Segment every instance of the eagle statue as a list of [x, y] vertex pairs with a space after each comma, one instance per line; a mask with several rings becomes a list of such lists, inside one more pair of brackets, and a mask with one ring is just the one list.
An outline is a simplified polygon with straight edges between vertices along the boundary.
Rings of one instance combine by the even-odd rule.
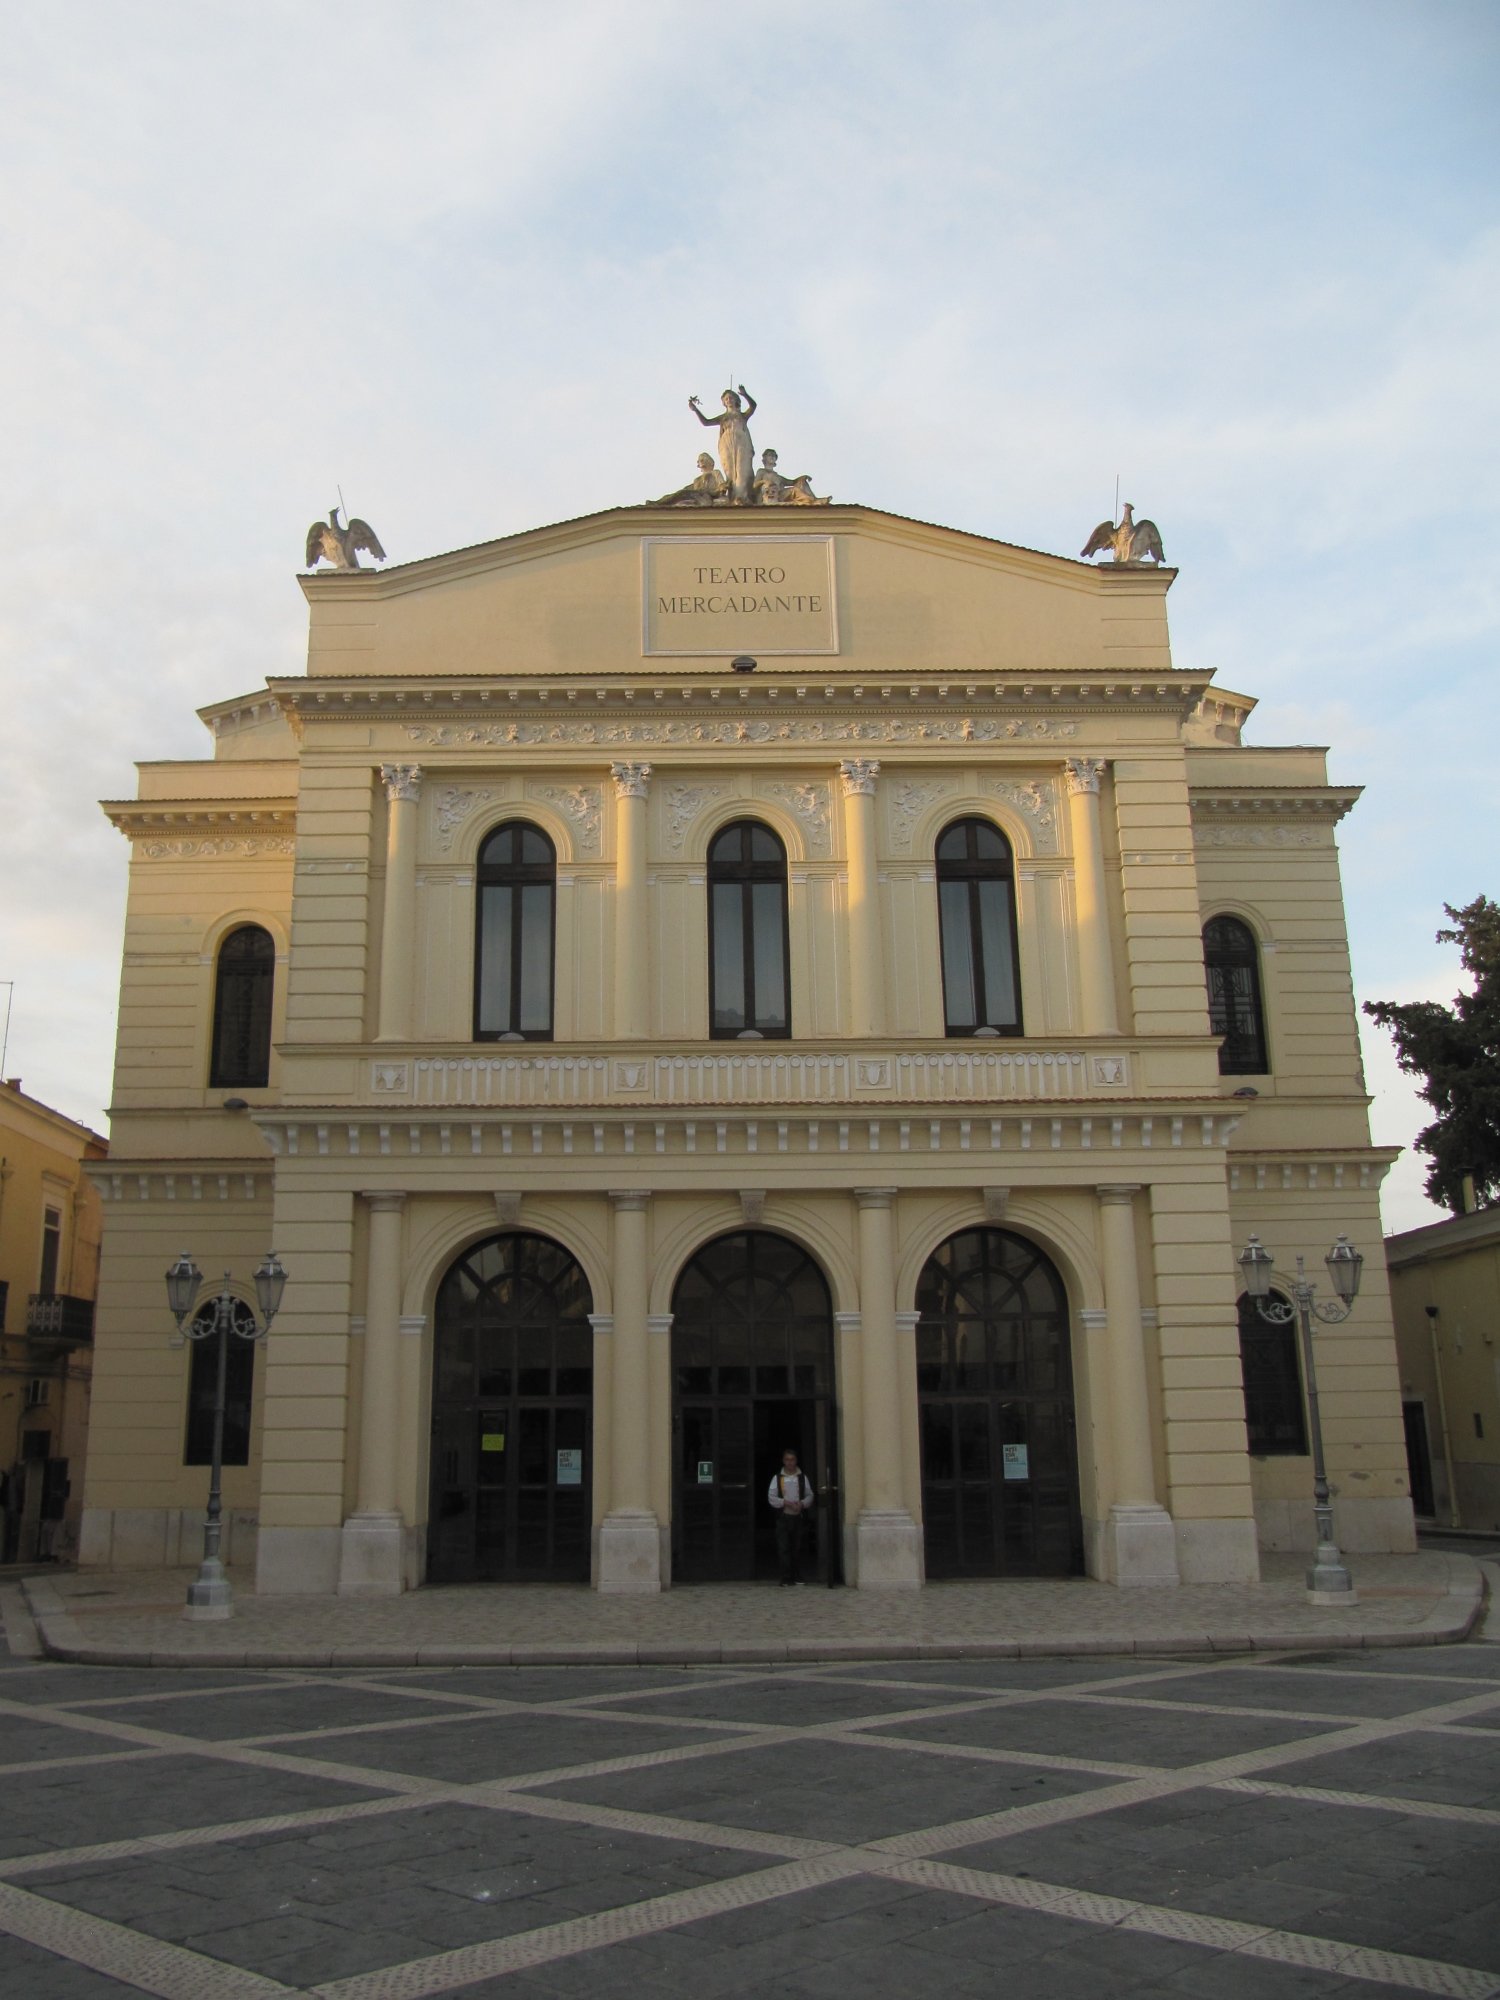
[[1116, 563], [1140, 563], [1149, 558], [1159, 565], [1165, 561], [1160, 533], [1155, 523], [1146, 519], [1136, 522], [1133, 518], [1133, 503], [1125, 503], [1120, 524], [1105, 520], [1096, 527], [1081, 553], [1084, 558], [1110, 550]]
[[312, 569], [320, 560], [327, 560], [336, 570], [361, 569], [357, 553], [363, 549], [378, 560], [385, 560], [385, 552], [374, 532], [366, 522], [356, 518], [341, 526], [339, 519], [339, 508], [330, 509], [328, 522], [315, 521], [308, 531], [306, 545], [307, 568]]

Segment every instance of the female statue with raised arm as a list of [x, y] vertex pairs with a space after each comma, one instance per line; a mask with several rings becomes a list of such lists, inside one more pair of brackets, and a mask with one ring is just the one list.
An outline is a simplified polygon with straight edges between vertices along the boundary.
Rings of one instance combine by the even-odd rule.
[[704, 415], [696, 396], [689, 397], [689, 405], [702, 425], [719, 431], [718, 450], [719, 464], [729, 491], [731, 504], [752, 504], [753, 448], [747, 422], [758, 406], [742, 383], [738, 393], [727, 389], [722, 395], [724, 414], [714, 417]]

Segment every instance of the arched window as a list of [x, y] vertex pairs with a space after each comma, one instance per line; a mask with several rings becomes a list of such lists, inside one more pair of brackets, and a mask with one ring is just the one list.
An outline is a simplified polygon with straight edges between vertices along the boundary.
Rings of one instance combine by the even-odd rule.
[[966, 818], [951, 824], [938, 839], [936, 851], [946, 1035], [953, 1037], [989, 1034], [1018, 1035], [1022, 1032], [1012, 851], [1004, 834], [986, 819]]
[[[1295, 1320], [1282, 1323], [1266, 1320], [1249, 1294], [1241, 1294], [1237, 1303], [1248, 1447], [1252, 1455], [1306, 1455], [1308, 1449]], [[1282, 1306], [1290, 1303], [1274, 1292], [1269, 1297]]]
[[269, 1077], [275, 949], [271, 935], [259, 925], [243, 925], [230, 932], [221, 943], [217, 963], [209, 1087], [265, 1087]]
[[790, 1033], [787, 867], [785, 849], [776, 835], [761, 823], [747, 820], [731, 823], [716, 836], [708, 853], [711, 1035], [716, 1038], [788, 1037]]
[[[213, 1330], [218, 1301], [212, 1300], [198, 1308], [193, 1321], [186, 1430], [183, 1463], [188, 1466], [211, 1464], [219, 1358], [219, 1337]], [[236, 1299], [232, 1308], [234, 1327], [227, 1339], [225, 1402], [222, 1465], [243, 1466], [249, 1463], [255, 1342], [256, 1319], [249, 1305]]]
[[477, 865], [474, 1039], [551, 1039], [553, 1031], [553, 974], [556, 866], [554, 845], [540, 829], [528, 823], [513, 820], [492, 831], [481, 848]]
[[1268, 1067], [1257, 942], [1248, 926], [1234, 917], [1222, 915], [1210, 919], [1202, 931], [1211, 1032], [1223, 1038], [1219, 1053], [1220, 1074], [1264, 1074]]

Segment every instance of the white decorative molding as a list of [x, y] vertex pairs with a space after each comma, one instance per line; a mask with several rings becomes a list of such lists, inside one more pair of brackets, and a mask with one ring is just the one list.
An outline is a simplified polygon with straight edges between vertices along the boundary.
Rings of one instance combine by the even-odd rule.
[[935, 779], [931, 780], [901, 780], [888, 787], [893, 847], [909, 851], [916, 821], [933, 804], [956, 789], [954, 781]]
[[666, 845], [671, 852], [681, 852], [690, 825], [718, 799], [727, 795], [728, 787], [721, 784], [690, 785], [681, 783], [670, 783], [663, 788]]
[[843, 760], [838, 768], [846, 797], [863, 796], [874, 797], [880, 769], [879, 761], [871, 759]]
[[148, 840], [136, 842], [140, 853], [148, 859], [202, 859], [253, 858], [264, 855], [294, 855], [295, 839], [290, 835], [268, 835], [263, 837]]
[[766, 720], [664, 718], [615, 723], [556, 720], [482, 724], [410, 724], [405, 733], [411, 743], [441, 748], [686, 746], [815, 744], [940, 745], [1071, 738], [1077, 734], [1078, 724], [1039, 718], [983, 719], [934, 716], [914, 721], [898, 718], [842, 719], [791, 717]]
[[502, 1229], [515, 1229], [520, 1223], [523, 1195], [520, 1190], [493, 1190], [493, 1198], [497, 1222]]
[[743, 1188], [739, 1192], [742, 1219], [746, 1227], [752, 1229], [760, 1227], [763, 1220], [767, 1195], [767, 1190]]
[[1096, 1056], [1092, 1060], [1093, 1081], [1096, 1085], [1107, 1087], [1126, 1087], [1129, 1082], [1129, 1060], [1123, 1056]]
[[1069, 758], [1064, 760], [1064, 774], [1070, 793], [1099, 793], [1101, 777], [1109, 767], [1106, 759], [1079, 759]]
[[804, 827], [810, 850], [829, 851], [829, 794], [826, 786], [810, 783], [771, 782], [757, 788], [761, 795], [781, 802]]
[[1004, 1222], [1007, 1212], [1011, 1190], [1005, 1186], [985, 1186], [980, 1189], [986, 1223], [997, 1226]]
[[421, 765], [392, 763], [380, 765], [379, 774], [390, 802], [414, 802], [419, 799], [423, 774]]
[[989, 788], [993, 795], [1010, 806], [1025, 820], [1031, 830], [1035, 852], [1040, 853], [1054, 853], [1058, 850], [1053, 788], [1050, 783], [1035, 781], [1027, 783], [1000, 780], [992, 782]]
[[443, 852], [450, 852], [457, 830], [474, 812], [507, 796], [510, 786], [502, 784], [468, 789], [455, 785], [443, 786], [434, 796], [434, 815], [438, 848]]
[[370, 1087], [373, 1094], [395, 1094], [406, 1095], [410, 1089], [410, 1065], [404, 1061], [384, 1062], [377, 1060], [370, 1064]]
[[574, 826], [579, 857], [600, 853], [602, 805], [602, 794], [599, 788], [585, 785], [565, 786], [534, 782], [527, 785], [527, 795], [550, 805]]

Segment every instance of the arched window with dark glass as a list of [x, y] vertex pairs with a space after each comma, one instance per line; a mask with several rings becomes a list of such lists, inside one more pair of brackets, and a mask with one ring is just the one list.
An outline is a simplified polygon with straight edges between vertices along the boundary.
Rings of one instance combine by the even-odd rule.
[[791, 1034], [786, 851], [776, 834], [759, 822], [744, 820], [724, 827], [711, 844], [708, 861], [711, 1035], [716, 1038], [784, 1038]]
[[[1306, 1455], [1308, 1449], [1295, 1320], [1277, 1323], [1266, 1319], [1250, 1295], [1241, 1293], [1237, 1303], [1248, 1447], [1251, 1455]], [[1290, 1303], [1274, 1292], [1268, 1299], [1284, 1307]]]
[[231, 931], [222, 941], [217, 958], [211, 1061], [209, 1087], [264, 1087], [269, 1079], [275, 952], [274, 940], [263, 927], [247, 923]]
[[1257, 940], [1247, 924], [1231, 916], [1222, 915], [1209, 919], [1202, 932], [1211, 1033], [1222, 1037], [1219, 1055], [1220, 1074], [1262, 1074], [1269, 1070]]
[[936, 854], [946, 1035], [953, 1037], [993, 1034], [1020, 1035], [1022, 1030], [1012, 849], [1003, 833], [987, 819], [965, 818], [950, 825], [937, 840]]
[[[227, 1338], [225, 1400], [222, 1463], [226, 1466], [243, 1466], [249, 1464], [256, 1324], [254, 1312], [243, 1300], [232, 1302], [233, 1329]], [[193, 1320], [186, 1429], [183, 1463], [188, 1466], [211, 1464], [220, 1341], [214, 1329], [217, 1300], [199, 1306]]]
[[553, 1031], [553, 977], [556, 871], [555, 849], [542, 830], [524, 821], [511, 821], [495, 829], [482, 844], [477, 863], [474, 1028], [475, 1040], [551, 1039]]

